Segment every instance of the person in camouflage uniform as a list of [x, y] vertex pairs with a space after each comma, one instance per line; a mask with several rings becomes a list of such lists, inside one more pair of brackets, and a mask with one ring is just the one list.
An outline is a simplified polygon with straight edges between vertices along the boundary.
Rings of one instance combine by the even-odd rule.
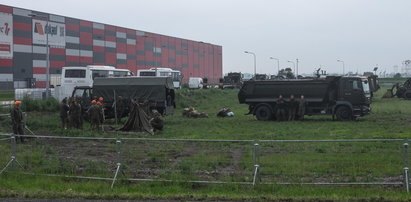
[[157, 110], [153, 110], [153, 118], [150, 119], [150, 124], [154, 130], [154, 131], [161, 130], [163, 129], [164, 125], [164, 121], [162, 116]]
[[298, 109], [298, 115], [300, 120], [304, 120], [305, 110], [307, 104], [305, 99], [304, 95], [301, 95], [299, 104]]
[[82, 119], [81, 115], [82, 115], [81, 109], [81, 105], [78, 103], [76, 98], [73, 98], [72, 102], [69, 107], [69, 115], [70, 127], [75, 127], [73, 128], [81, 129], [82, 127]]
[[286, 107], [287, 107], [282, 95], [279, 95], [278, 100], [276, 102], [276, 115], [277, 121], [282, 121], [286, 120]]
[[293, 121], [295, 120], [295, 116], [297, 112], [298, 106], [299, 105], [297, 101], [295, 99], [294, 95], [291, 95], [290, 98], [288, 110], [288, 121]]
[[[21, 101], [15, 101], [13, 108], [10, 111], [10, 115], [12, 123], [13, 130], [13, 134], [18, 135], [24, 135], [24, 122], [23, 124], [24, 117], [22, 112], [20, 109], [20, 107]], [[24, 137], [19, 136], [21, 137], [17, 138], [20, 139], [21, 142], [24, 142]]]
[[125, 100], [121, 97], [123, 96], [118, 96], [118, 97], [115, 102], [114, 102], [112, 107], [116, 110], [117, 118], [119, 123], [121, 123], [121, 120], [124, 115], [125, 117], [126, 105]]
[[102, 118], [101, 120], [102, 115], [102, 111], [95, 100], [93, 100], [92, 103], [91, 107], [88, 110], [89, 117], [90, 121], [90, 128], [93, 130], [100, 130], [101, 124]]
[[68, 115], [69, 107], [67, 103], [67, 98], [64, 98], [60, 104], [59, 109], [60, 107], [60, 118], [62, 122], [62, 127], [63, 129], [67, 129], [68, 123]]

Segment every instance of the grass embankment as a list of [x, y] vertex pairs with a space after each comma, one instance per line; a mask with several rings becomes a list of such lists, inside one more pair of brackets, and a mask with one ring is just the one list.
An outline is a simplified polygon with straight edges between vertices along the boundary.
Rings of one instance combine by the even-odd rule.
[[14, 91], [0, 91], [0, 101], [7, 101], [14, 100]]
[[[95, 133], [88, 130], [88, 124], [84, 126], [87, 130], [62, 130], [59, 126], [58, 114], [54, 112], [43, 113], [35, 112], [29, 113], [28, 126], [37, 134], [64, 136], [127, 137], [145, 137], [199, 139], [240, 139], [244, 140], [279, 139], [334, 139], [411, 138], [411, 110], [409, 101], [394, 98], [385, 100], [380, 98], [386, 89], [380, 90], [375, 96], [372, 113], [353, 122], [333, 122], [330, 116], [309, 116], [305, 122], [260, 122], [250, 115], [246, 115], [248, 106], [238, 104], [235, 90], [210, 89], [193, 91], [183, 90], [177, 94], [178, 107], [174, 116], [165, 118], [165, 129], [153, 136], [142, 134]], [[131, 199], [171, 198], [178, 199], [304, 199], [338, 199], [345, 200], [367, 198], [404, 200], [409, 198], [402, 187], [360, 186], [334, 187], [324, 186], [309, 186], [261, 185], [253, 188], [249, 185], [208, 185], [193, 183], [173, 183], [147, 182], [131, 183], [121, 180], [112, 191], [108, 182], [66, 179], [57, 177], [31, 176], [8, 173], [0, 177], [1, 196], [36, 197], [78, 197], [82, 198]], [[402, 142], [356, 143], [260, 143], [260, 152], [261, 178], [262, 182], [400, 182], [403, 164], [401, 149]], [[252, 178], [252, 142], [242, 143], [202, 143], [125, 141], [122, 145], [122, 159], [124, 175], [128, 178], [147, 178], [181, 180], [210, 180], [250, 182]], [[116, 146], [114, 141], [42, 140], [34, 140], [19, 146], [17, 157], [27, 171], [42, 174], [55, 174], [112, 177], [116, 161]], [[182, 107], [193, 106], [199, 111], [209, 113], [210, 119], [189, 119], [181, 117]], [[215, 115], [219, 108], [229, 106], [236, 113], [234, 118], [217, 118]], [[0, 142], [0, 162], [7, 163], [9, 148], [7, 143]], [[4, 119], [1, 123], [0, 131], [9, 132], [8, 121]]]

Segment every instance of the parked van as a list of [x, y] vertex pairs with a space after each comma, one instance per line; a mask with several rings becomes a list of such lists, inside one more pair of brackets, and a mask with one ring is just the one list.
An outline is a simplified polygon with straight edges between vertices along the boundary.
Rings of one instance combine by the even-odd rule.
[[199, 77], [190, 77], [189, 80], [188, 85], [189, 83], [189, 88], [192, 89], [199, 89], [203, 88], [203, 79]]

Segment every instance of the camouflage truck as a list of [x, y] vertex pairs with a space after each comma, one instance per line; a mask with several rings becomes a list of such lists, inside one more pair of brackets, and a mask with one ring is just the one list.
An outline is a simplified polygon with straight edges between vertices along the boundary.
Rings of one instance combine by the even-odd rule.
[[293, 94], [298, 102], [301, 95], [304, 95], [306, 102], [305, 115], [315, 115], [326, 114], [331, 115], [341, 121], [353, 120], [357, 117], [367, 115], [370, 111], [370, 93], [369, 84], [367, 78], [361, 77], [354, 77], [328, 76], [324, 78], [309, 79], [291, 80], [274, 80], [256, 81], [252, 80], [244, 82], [238, 94], [239, 104], [249, 104], [249, 114], [255, 115], [257, 119], [262, 121], [275, 120], [276, 104], [277, 99], [281, 94], [287, 102]]
[[241, 88], [241, 86], [243, 82], [242, 78], [242, 73], [240, 72], [231, 72], [226, 75], [228, 76], [224, 76], [224, 78], [219, 82], [223, 85], [219, 85], [224, 89], [229, 88], [227, 89]]
[[113, 104], [120, 95], [123, 98], [127, 106], [124, 114], [117, 116], [121, 117], [127, 115], [129, 110], [130, 100], [134, 98], [140, 103], [149, 102], [151, 107], [157, 109], [161, 114], [165, 109], [165, 104], [169, 95], [173, 104], [174, 102], [175, 94], [173, 82], [171, 77], [118, 77], [114, 78], [97, 78], [94, 80], [93, 87], [85, 86], [81, 86], [77, 87], [73, 90], [72, 97], [77, 97], [80, 101], [85, 113], [91, 105], [91, 100], [101, 97], [104, 99], [102, 104], [103, 104], [105, 111], [105, 116], [108, 118], [114, 118], [115, 114]]

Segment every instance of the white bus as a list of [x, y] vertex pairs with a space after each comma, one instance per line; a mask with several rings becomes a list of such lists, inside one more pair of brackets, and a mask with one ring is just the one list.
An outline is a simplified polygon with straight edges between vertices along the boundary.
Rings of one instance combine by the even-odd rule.
[[61, 85], [56, 87], [56, 95], [58, 100], [62, 100], [66, 97], [70, 97], [73, 91], [76, 86], [93, 86], [93, 80], [97, 77], [125, 77], [132, 76], [132, 74], [129, 70], [125, 69], [116, 69], [115, 67], [109, 66], [89, 65], [85, 67], [63, 67], [61, 77]]
[[182, 76], [180, 71], [178, 70], [174, 70], [170, 68], [157, 67], [159, 68], [154, 68], [138, 70], [137, 75], [139, 77], [144, 77], [148, 76], [157, 77], [172, 77], [173, 83], [175, 89], [180, 89], [181, 87]]

